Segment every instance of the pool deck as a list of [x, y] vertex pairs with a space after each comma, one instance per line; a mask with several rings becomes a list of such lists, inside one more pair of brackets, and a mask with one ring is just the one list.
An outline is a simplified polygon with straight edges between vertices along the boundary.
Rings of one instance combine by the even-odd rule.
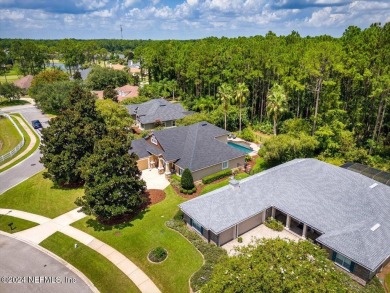
[[251, 147], [253, 151], [249, 153], [250, 156], [254, 156], [257, 155], [260, 148], [256, 143], [246, 141], [240, 138], [233, 138], [235, 139], [228, 138], [228, 142], [243, 142], [247, 143]]

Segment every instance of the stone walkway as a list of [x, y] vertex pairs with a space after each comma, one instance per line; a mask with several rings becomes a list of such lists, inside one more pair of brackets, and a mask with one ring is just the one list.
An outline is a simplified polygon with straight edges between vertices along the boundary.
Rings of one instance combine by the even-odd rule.
[[31, 221], [40, 224], [37, 226], [14, 234], [15, 237], [35, 244], [39, 243], [53, 234], [58, 231], [93, 249], [105, 257], [115, 265], [139, 288], [141, 292], [150, 293], [156, 293], [161, 292], [153, 282], [144, 272], [117, 250], [92, 236], [84, 232], [69, 225], [87, 216], [77, 208], [56, 218], [52, 219], [38, 215], [17, 210], [9, 209], [0, 209], [0, 214], [7, 215]]

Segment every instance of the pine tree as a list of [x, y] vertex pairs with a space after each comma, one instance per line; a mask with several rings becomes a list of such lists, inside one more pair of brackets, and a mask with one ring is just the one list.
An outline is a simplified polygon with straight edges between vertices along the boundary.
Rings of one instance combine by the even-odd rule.
[[181, 184], [182, 188], [188, 190], [192, 190], [194, 187], [194, 183], [193, 178], [191, 172], [187, 167], [183, 172], [181, 180]]

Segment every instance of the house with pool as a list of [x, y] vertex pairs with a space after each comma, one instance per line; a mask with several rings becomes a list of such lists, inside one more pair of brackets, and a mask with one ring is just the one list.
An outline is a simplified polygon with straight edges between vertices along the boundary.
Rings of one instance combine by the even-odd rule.
[[269, 216], [282, 222], [287, 230], [304, 239], [310, 239], [328, 251], [330, 259], [343, 269], [366, 281], [372, 279], [390, 260], [390, 186], [353, 171], [313, 159], [296, 159], [239, 181], [232, 180], [230, 185], [180, 204], [180, 208], [183, 212], [185, 222], [207, 240], [220, 246], [236, 238], [263, 223]]
[[245, 152], [242, 146], [228, 144], [228, 138], [229, 132], [207, 122], [200, 122], [188, 126], [184, 126], [155, 131], [144, 138], [132, 141], [132, 149], [128, 152], [137, 154], [138, 158], [138, 167], [141, 171], [153, 168], [158, 168], [159, 172], [167, 174], [175, 173], [181, 176], [186, 167], [190, 170], [195, 181], [201, 180], [204, 177], [225, 169], [244, 168], [245, 161], [245, 157], [249, 149], [247, 146]]

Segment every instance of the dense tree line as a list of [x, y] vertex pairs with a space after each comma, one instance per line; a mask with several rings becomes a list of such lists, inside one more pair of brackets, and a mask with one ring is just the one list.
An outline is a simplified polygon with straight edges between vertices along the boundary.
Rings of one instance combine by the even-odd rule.
[[[352, 134], [353, 143], [365, 149], [372, 155], [388, 156], [390, 140], [390, 117], [388, 109], [390, 89], [390, 57], [390, 22], [384, 25], [374, 24], [363, 30], [354, 26], [347, 28], [341, 38], [334, 38], [329, 36], [309, 37], [302, 38], [298, 33], [293, 31], [289, 36], [278, 36], [270, 32], [265, 36], [230, 38], [209, 38], [193, 41], [153, 41], [136, 48], [135, 53], [152, 84], [169, 81], [175, 81], [177, 86], [176, 92], [190, 109], [208, 111], [223, 104], [226, 112], [226, 104], [221, 98], [230, 85], [233, 89], [242, 82], [249, 90], [249, 94], [242, 105], [246, 110], [251, 124], [269, 122], [274, 123], [274, 133], [287, 119], [300, 118], [310, 123], [309, 135], [323, 135], [322, 145], [332, 146], [331, 139], [335, 140], [340, 133]], [[278, 92], [271, 92], [274, 87], [280, 87]], [[230, 103], [238, 104], [231, 99]]]

